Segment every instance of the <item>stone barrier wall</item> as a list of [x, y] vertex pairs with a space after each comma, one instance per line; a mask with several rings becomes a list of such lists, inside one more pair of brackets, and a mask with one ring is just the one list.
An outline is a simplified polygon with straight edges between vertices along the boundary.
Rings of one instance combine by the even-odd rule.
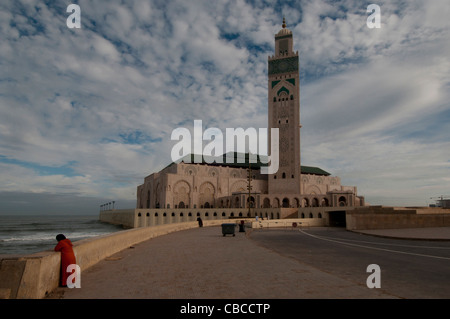
[[411, 228], [434, 227], [450, 227], [450, 210], [438, 208], [403, 208], [374, 206], [359, 208], [346, 212], [346, 226], [348, 230], [391, 229]]
[[[0, 260], [0, 298], [7, 299], [38, 299], [43, 298], [49, 293], [58, 287], [60, 272], [60, 253], [52, 251], [45, 251], [34, 254], [25, 256], [13, 257], [6, 257]], [[198, 227], [198, 222], [185, 222], [183, 223], [169, 224], [150, 227], [142, 227], [125, 230], [110, 234], [74, 242], [74, 250], [77, 260], [77, 264], [81, 270], [81, 285], [82, 287], [83, 270], [87, 269], [103, 259], [140, 242], [159, 236], [173, 232]], [[203, 222], [203, 226], [216, 226], [225, 223], [231, 223], [229, 219], [225, 220], [207, 220]]]

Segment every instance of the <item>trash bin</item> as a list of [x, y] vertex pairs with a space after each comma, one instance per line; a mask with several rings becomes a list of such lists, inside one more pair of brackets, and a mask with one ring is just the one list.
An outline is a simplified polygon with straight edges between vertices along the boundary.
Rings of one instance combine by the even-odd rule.
[[235, 224], [229, 223], [225, 223], [223, 224], [222, 225], [222, 232], [223, 236], [227, 235], [228, 234], [235, 236]]

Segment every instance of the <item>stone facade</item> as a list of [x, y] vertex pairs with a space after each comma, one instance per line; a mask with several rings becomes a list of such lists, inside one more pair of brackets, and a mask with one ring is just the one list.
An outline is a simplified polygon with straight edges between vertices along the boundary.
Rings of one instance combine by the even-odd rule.
[[[261, 174], [258, 165], [249, 170], [248, 162], [240, 164], [235, 163], [211, 164], [204, 162], [195, 164], [185, 161], [171, 164], [159, 172], [147, 176], [142, 184], [137, 187], [137, 209], [150, 209], [167, 208], [171, 209], [236, 208], [256, 208], [347, 207], [364, 206], [364, 198], [357, 195], [357, 187], [341, 185], [340, 177], [335, 177], [318, 168], [301, 166], [300, 159], [300, 98], [299, 59], [298, 52], [293, 53], [293, 35], [284, 22], [282, 28], [275, 36], [275, 55], [268, 58], [268, 123], [269, 141], [271, 128], [279, 128], [279, 168], [277, 172], [269, 175]], [[249, 175], [251, 179], [251, 192], [248, 191]], [[269, 155], [271, 151], [269, 143]]]
[[252, 179], [251, 184], [252, 188], [249, 202], [248, 182], [248, 169], [222, 165], [213, 166], [208, 164], [191, 164], [182, 162], [169, 166], [157, 173], [151, 174], [144, 179], [144, 183], [137, 188], [137, 208], [248, 208], [250, 202], [252, 208], [305, 207], [327, 207], [360, 206], [364, 205], [364, 199], [358, 196], [356, 187], [342, 186], [338, 177], [322, 174], [300, 174], [301, 185], [304, 190], [302, 194], [283, 193], [279, 192], [272, 194], [268, 192], [268, 180], [271, 176], [260, 174], [259, 170], [251, 170]]

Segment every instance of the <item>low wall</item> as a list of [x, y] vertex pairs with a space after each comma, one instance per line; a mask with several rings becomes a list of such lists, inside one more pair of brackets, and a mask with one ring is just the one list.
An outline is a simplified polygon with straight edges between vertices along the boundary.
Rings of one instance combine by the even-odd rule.
[[[161, 208], [157, 209], [135, 209], [115, 210], [101, 211], [99, 215], [99, 220], [105, 222], [118, 225], [122, 225], [125, 228], [134, 228], [161, 225], [177, 223], [195, 222], [199, 216], [203, 221], [212, 220], [232, 219], [253, 217], [258, 216], [273, 219], [279, 219], [290, 213], [292, 209], [285, 208], [252, 208], [249, 215], [248, 208], [188, 208], [180, 209]], [[295, 211], [298, 209], [293, 209]]]
[[100, 211], [99, 216], [99, 220], [105, 222], [116, 225], [120, 225], [126, 228], [135, 228], [138, 226], [135, 224], [136, 220], [135, 216], [137, 215], [134, 209], [125, 209], [121, 210], [114, 210]]
[[450, 210], [438, 208], [403, 208], [376, 206], [370, 206], [355, 209], [347, 212], [346, 215], [346, 226], [348, 230], [390, 229], [409, 228], [434, 227], [450, 227]]
[[[43, 298], [49, 293], [58, 287], [60, 270], [60, 253], [52, 251], [44, 251], [35, 254], [24, 256], [3, 258], [0, 262], [0, 297], [6, 299], [38, 299]], [[131, 246], [149, 239], [177, 231], [198, 227], [198, 222], [185, 222], [183, 223], [171, 224], [148, 227], [143, 227], [125, 230], [110, 234], [74, 242], [74, 250], [77, 260], [77, 264], [81, 270], [81, 280], [83, 271], [105, 258]], [[215, 226], [225, 223], [230, 223], [229, 219], [224, 220], [207, 220], [203, 222], [203, 226]]]
[[[326, 226], [326, 219], [312, 218], [300, 218], [296, 219], [294, 218], [292, 219], [270, 220], [264, 220], [252, 221], [251, 225], [252, 229], [275, 228], [292, 228], [296, 227], [300, 228], [309, 227]], [[294, 226], [293, 224], [297, 224]]]
[[349, 211], [355, 207], [301, 207], [299, 208], [252, 208], [249, 214], [248, 208], [203, 208], [199, 209], [195, 208], [175, 209], [164, 208], [154, 209], [130, 209], [101, 211], [99, 215], [100, 222], [101, 221], [117, 225], [121, 225], [125, 228], [134, 228], [196, 221], [197, 217], [201, 217], [203, 221], [208, 220], [230, 219], [241, 218], [254, 218], [257, 216], [270, 220], [277, 219], [296, 218], [309, 219], [328, 219], [328, 213], [332, 211], [341, 210]]

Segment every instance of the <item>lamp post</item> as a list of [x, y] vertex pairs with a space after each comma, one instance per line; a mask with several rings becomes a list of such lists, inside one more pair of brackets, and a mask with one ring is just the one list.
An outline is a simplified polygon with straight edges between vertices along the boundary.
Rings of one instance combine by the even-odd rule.
[[249, 159], [248, 178], [248, 187], [247, 185], [248, 193], [248, 217], [251, 217], [251, 200], [250, 202], [251, 196], [251, 192], [252, 188], [251, 183], [252, 178], [251, 173], [251, 168], [250, 157], [250, 153], [249, 155]]

